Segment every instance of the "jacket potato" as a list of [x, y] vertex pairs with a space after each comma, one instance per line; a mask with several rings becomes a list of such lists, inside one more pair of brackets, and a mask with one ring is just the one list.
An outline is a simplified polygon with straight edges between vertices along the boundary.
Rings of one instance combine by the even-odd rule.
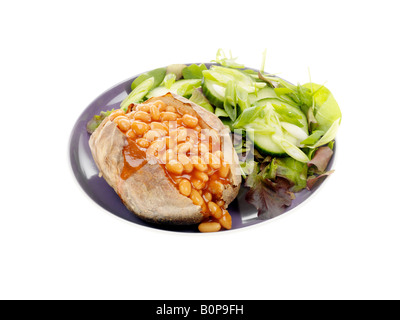
[[92, 154], [100, 173], [119, 196], [127, 208], [140, 218], [151, 223], [177, 225], [199, 224], [200, 231], [217, 231], [222, 228], [230, 229], [232, 224], [231, 218], [227, 210], [228, 205], [237, 197], [241, 183], [241, 177], [238, 158], [232, 144], [229, 131], [216, 115], [182, 97], [169, 93], [160, 97], [152, 98], [141, 104], [131, 105], [126, 113], [119, 109], [106, 118], [91, 136], [89, 143]]

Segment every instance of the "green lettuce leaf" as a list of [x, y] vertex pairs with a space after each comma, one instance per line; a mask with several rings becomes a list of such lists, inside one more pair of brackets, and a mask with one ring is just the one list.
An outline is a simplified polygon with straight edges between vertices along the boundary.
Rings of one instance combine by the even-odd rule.
[[[327, 132], [337, 120], [341, 121], [342, 116], [340, 108], [334, 97], [330, 91], [324, 86], [312, 83], [309, 83], [302, 86], [303, 88], [307, 88], [311, 93], [311, 99], [314, 99], [315, 103], [315, 118], [317, 122], [317, 129], [322, 131]], [[311, 101], [309, 105], [311, 106], [314, 103]]]
[[324, 134], [324, 132], [320, 130], [316, 130], [306, 139], [300, 144], [305, 145], [312, 145], [316, 144], [316, 143]]
[[271, 162], [266, 171], [264, 178], [274, 180], [278, 177], [286, 179], [292, 183], [291, 191], [298, 192], [304, 189], [307, 185], [308, 167], [306, 163], [299, 162], [294, 159], [289, 157], [283, 158], [274, 158]]
[[260, 106], [256, 106], [248, 108], [242, 112], [238, 119], [234, 122], [233, 126], [238, 129], [241, 128], [246, 128], [244, 127], [252, 123], [256, 119], [257, 119], [266, 106], [264, 105], [258, 105]]
[[87, 124], [87, 130], [89, 134], [92, 134], [99, 126], [104, 120], [106, 118], [113, 112], [115, 111], [114, 108], [113, 110], [107, 111], [105, 111], [107, 112], [101, 111], [100, 115], [95, 115]]
[[203, 64], [199, 65], [193, 64], [192, 65], [185, 67], [182, 71], [182, 72], [184, 79], [202, 79], [203, 77], [203, 72], [204, 70], [208, 70], [206, 66]]
[[290, 111], [288, 107], [283, 104], [280, 104], [272, 103], [273, 106], [276, 111], [279, 115], [280, 120], [286, 122], [293, 124], [301, 128], [305, 127], [304, 126], [299, 120], [303, 119], [302, 118], [299, 114], [296, 114]]
[[229, 116], [226, 112], [226, 111], [220, 108], [216, 108], [215, 111], [215, 115], [220, 118], [229, 118]]

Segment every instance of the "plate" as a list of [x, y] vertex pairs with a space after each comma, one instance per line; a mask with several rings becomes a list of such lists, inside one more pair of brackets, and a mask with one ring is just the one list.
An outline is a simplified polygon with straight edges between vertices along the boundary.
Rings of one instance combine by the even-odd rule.
[[[83, 112], [77, 121], [72, 131], [71, 135], [69, 148], [70, 152], [70, 160], [73, 172], [79, 184], [87, 195], [100, 206], [111, 213], [121, 218], [136, 224], [146, 227], [166, 230], [178, 232], [198, 232], [197, 226], [180, 226], [176, 227], [155, 225], [145, 222], [138, 218], [124, 206], [119, 197], [103, 178], [98, 177], [99, 172], [92, 157], [88, 142], [90, 137], [86, 130], [86, 125], [93, 116], [103, 111], [114, 109], [118, 109], [121, 102], [131, 91], [131, 83], [140, 75], [137, 75], [110, 88], [93, 101]], [[242, 187], [238, 197], [229, 207], [229, 211], [232, 217], [232, 231], [260, 223], [267, 221], [262, 219], [258, 218], [256, 209], [245, 200], [247, 189]], [[296, 194], [296, 199], [293, 201], [291, 206], [286, 209], [285, 214], [295, 208], [312, 196], [321, 185], [320, 182], [312, 191], [304, 190]], [[328, 166], [327, 170], [331, 170], [336, 152], [334, 149], [334, 154]], [[208, 63], [204, 63], [209, 67], [213, 64]], [[226, 230], [222, 232], [230, 232]]]

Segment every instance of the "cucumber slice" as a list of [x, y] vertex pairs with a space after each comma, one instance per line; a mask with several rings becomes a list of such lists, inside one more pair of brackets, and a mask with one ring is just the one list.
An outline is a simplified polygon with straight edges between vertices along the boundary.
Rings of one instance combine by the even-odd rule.
[[283, 101], [279, 99], [271, 98], [268, 98], [257, 101], [254, 106], [266, 105], [268, 102], [272, 104], [280, 119], [282, 121], [297, 125], [299, 127], [308, 134], [308, 121], [306, 115], [296, 106]]
[[276, 156], [285, 156], [286, 154], [284, 150], [273, 140], [272, 135], [256, 134], [258, 133], [254, 134], [254, 144], [258, 151], [264, 156], [269, 156], [267, 155]]
[[[287, 152], [282, 148], [275, 137], [280, 135], [272, 131], [270, 132], [257, 132], [257, 130], [254, 134], [254, 140], [253, 142], [258, 151], [264, 156], [269, 156], [267, 155], [276, 156], [287, 156]], [[285, 133], [283, 133], [282, 137], [294, 145], [297, 145], [298, 143], [297, 139], [290, 135]], [[251, 135], [250, 133], [250, 139], [252, 140]], [[254, 127], [251, 128], [254, 129]]]
[[222, 86], [221, 86], [215, 81], [208, 79], [204, 79], [203, 86], [202, 84], [203, 89], [203, 92], [206, 97], [210, 102], [210, 103], [218, 108], [224, 109], [224, 104], [226, 88]]
[[308, 126], [307, 117], [296, 107], [277, 99], [270, 98], [258, 101], [255, 105], [260, 107], [265, 106], [263, 113], [257, 118], [244, 127], [248, 130], [254, 130], [253, 140], [250, 133], [250, 138], [254, 143], [258, 151], [263, 155], [282, 156], [289, 155], [298, 160], [303, 162], [306, 158], [300, 149], [302, 140], [308, 137]]

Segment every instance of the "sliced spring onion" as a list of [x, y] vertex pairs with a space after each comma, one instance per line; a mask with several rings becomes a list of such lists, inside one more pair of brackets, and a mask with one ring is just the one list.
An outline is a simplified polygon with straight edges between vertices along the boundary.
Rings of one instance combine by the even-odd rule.
[[310, 161], [310, 160], [306, 154], [299, 148], [292, 143], [282, 137], [283, 136], [274, 135], [273, 134], [272, 138], [276, 143], [280, 145], [283, 150], [290, 156], [294, 159], [301, 162], [306, 163]]
[[308, 147], [313, 149], [327, 144], [334, 140], [338, 131], [340, 124], [341, 118], [335, 121], [325, 134], [317, 143], [312, 146]]

